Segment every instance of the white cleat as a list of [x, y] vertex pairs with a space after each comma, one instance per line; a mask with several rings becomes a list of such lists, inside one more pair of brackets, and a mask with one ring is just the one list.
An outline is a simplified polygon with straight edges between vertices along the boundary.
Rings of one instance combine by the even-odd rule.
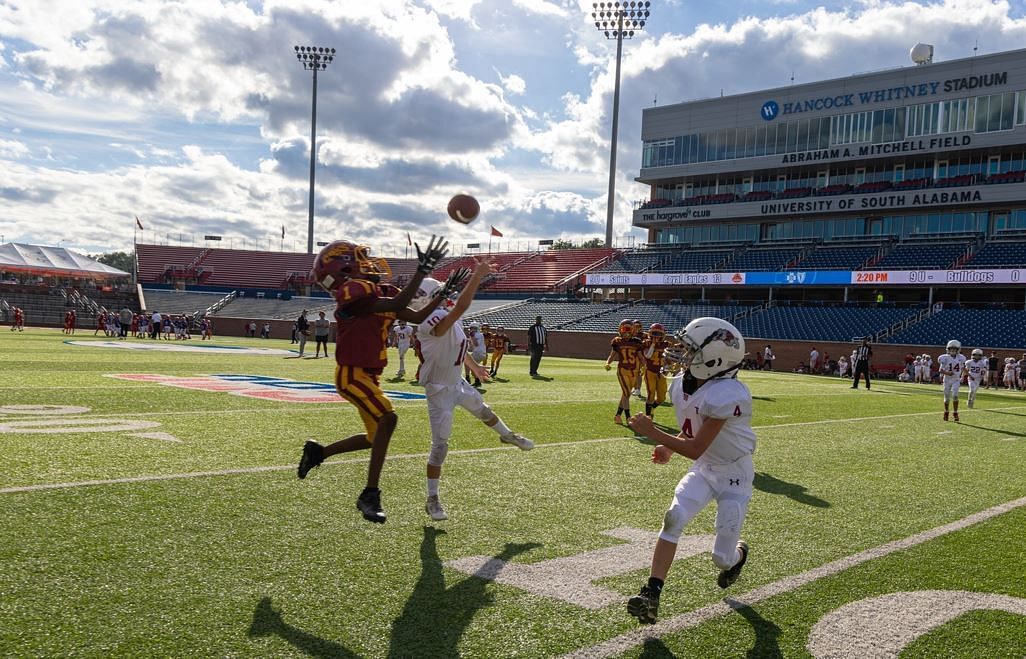
[[449, 519], [443, 507], [440, 502], [439, 498], [436, 494], [435, 496], [429, 496], [426, 501], [425, 508], [426, 512], [430, 515], [433, 520], [438, 521], [443, 521]]
[[534, 442], [515, 433], [511, 432], [508, 435], [500, 436], [500, 440], [501, 442], [514, 445], [524, 451], [528, 451], [534, 448]]

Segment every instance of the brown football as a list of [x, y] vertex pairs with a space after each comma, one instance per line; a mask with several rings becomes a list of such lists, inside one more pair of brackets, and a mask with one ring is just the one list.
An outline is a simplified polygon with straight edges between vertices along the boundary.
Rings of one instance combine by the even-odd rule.
[[454, 220], [463, 224], [468, 224], [476, 218], [480, 211], [480, 206], [477, 200], [472, 196], [464, 193], [460, 193], [452, 197], [448, 204], [447, 210], [450, 217]]

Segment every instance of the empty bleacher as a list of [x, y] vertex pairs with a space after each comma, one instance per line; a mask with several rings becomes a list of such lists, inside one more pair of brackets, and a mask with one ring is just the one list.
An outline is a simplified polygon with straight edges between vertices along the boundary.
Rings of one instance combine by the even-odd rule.
[[964, 347], [963, 353], [974, 347], [1007, 348], [1021, 348], [1025, 344], [1026, 324], [1026, 310], [990, 309], [955, 309], [945, 308], [903, 331], [890, 336], [885, 342], [889, 343], [927, 345], [945, 345], [950, 339], [958, 339]]
[[729, 320], [747, 308], [735, 305], [673, 304], [660, 304], [639, 303], [610, 310], [603, 314], [570, 323], [562, 328], [568, 331], [615, 333], [622, 319], [639, 320], [646, 331], [652, 323], [661, 323], [669, 334], [675, 332], [695, 318], [707, 316], [717, 317]]
[[146, 305], [146, 312], [159, 312], [163, 314], [198, 314], [217, 302], [225, 296], [227, 292], [198, 292], [155, 289], [144, 289], [143, 294]]
[[598, 267], [615, 254], [615, 250], [602, 248], [576, 249], [554, 250], [537, 253], [533, 257], [514, 262], [511, 266], [501, 271], [482, 288], [491, 292], [546, 292], [553, 291], [556, 285], [572, 275]]
[[581, 302], [548, 302], [529, 299], [502, 309], [467, 316], [475, 321], [489, 324], [493, 327], [503, 327], [507, 329], [525, 329], [534, 324], [536, 316], [542, 316], [544, 324], [549, 330], [560, 328], [588, 316], [610, 313], [627, 305]]
[[716, 270], [725, 271], [777, 271], [783, 269], [797, 260], [803, 251], [800, 247], [773, 248], [762, 248], [756, 247], [747, 250], [738, 256], [717, 267]]
[[987, 268], [999, 267], [1020, 268], [1026, 265], [1026, 241], [1006, 241], [999, 240], [987, 243], [963, 266], [967, 268], [974, 268], [978, 267]]
[[806, 254], [795, 267], [802, 270], [857, 270], [862, 268], [879, 253], [881, 247], [877, 244], [848, 244], [844, 245], [820, 245]]
[[713, 270], [724, 263], [734, 255], [734, 249], [695, 250], [686, 249], [673, 255], [670, 259], [653, 270], [655, 272], [705, 272]]
[[954, 266], [958, 260], [966, 254], [968, 245], [964, 242], [955, 243], [935, 242], [915, 242], [898, 243], [879, 260], [867, 268], [875, 270], [930, 269], [948, 269]]
[[645, 272], [650, 270], [659, 271], [658, 266], [670, 258], [673, 252], [666, 250], [651, 249], [653, 250], [638, 250], [626, 252], [611, 260], [605, 265], [595, 270], [594, 272], [610, 273], [636, 273]]
[[745, 337], [788, 340], [848, 341], [856, 337], [871, 336], [912, 315], [916, 310], [904, 308], [840, 306], [836, 307], [802, 306], [775, 306], [754, 312], [734, 323]]

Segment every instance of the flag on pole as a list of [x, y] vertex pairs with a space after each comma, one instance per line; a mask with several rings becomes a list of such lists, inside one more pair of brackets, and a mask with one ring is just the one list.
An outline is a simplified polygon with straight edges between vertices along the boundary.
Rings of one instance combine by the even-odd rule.
[[283, 224], [281, 228], [282, 240], [284, 240], [286, 234], [285, 227]]
[[499, 237], [503, 237], [503, 234], [493, 226], [492, 225], [490, 235], [492, 236]]
[[139, 219], [137, 215], [135, 217], [136, 224], [138, 229], [140, 230], [144, 230], [144, 228]]
[[407, 232], [408, 247], [413, 245], [411, 236], [409, 232]]

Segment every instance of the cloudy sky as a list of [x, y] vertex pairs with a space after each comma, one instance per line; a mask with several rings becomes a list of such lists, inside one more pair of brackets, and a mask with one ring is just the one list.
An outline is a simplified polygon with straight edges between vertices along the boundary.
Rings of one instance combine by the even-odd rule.
[[[285, 250], [306, 250], [312, 76], [295, 61], [293, 45], [334, 46], [337, 59], [318, 77], [316, 241], [345, 237], [372, 245], [380, 254], [402, 254], [408, 232], [417, 240], [441, 232], [458, 245], [485, 240], [492, 224], [505, 234], [503, 248], [551, 237], [578, 240], [604, 236], [615, 48], [591, 23], [592, 0], [0, 0], [0, 235], [4, 241], [57, 245], [92, 253], [132, 248], [136, 214], [146, 229], [140, 240], [202, 245], [204, 234], [224, 235], [224, 245], [280, 249], [283, 224]], [[614, 235], [620, 241], [644, 235], [628, 225], [633, 202], [646, 196], [648, 189], [633, 182], [641, 163], [641, 108], [789, 84], [907, 65], [909, 47], [920, 41], [935, 44], [936, 61], [1024, 47], [1026, 34], [1024, 3], [951, 0], [932, 2], [868, 1], [824, 4], [797, 0], [715, 2], [652, 0], [650, 24], [624, 47]], [[468, 191], [482, 200], [482, 217], [467, 228], [446, 219], [445, 202], [456, 191]]]

